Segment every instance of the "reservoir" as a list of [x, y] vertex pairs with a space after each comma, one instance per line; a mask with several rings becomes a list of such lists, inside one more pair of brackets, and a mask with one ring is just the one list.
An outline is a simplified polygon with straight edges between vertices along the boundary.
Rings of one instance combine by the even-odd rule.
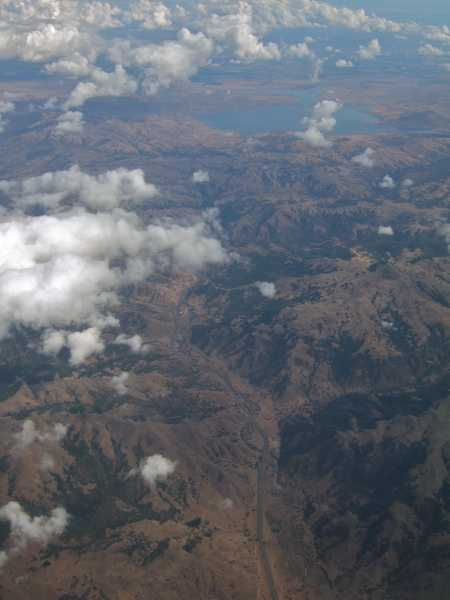
[[[291, 96], [299, 101], [292, 103], [282, 103], [258, 109], [236, 111], [236, 112], [201, 114], [191, 114], [190, 116], [216, 129], [228, 131], [238, 131], [249, 134], [265, 133], [278, 131], [287, 132], [304, 131], [307, 127], [301, 124], [301, 120], [305, 117], [311, 117], [314, 104], [322, 99], [325, 88], [314, 87], [297, 90], [259, 90], [248, 92], [231, 92], [236, 93], [287, 96]], [[332, 132], [326, 132], [326, 135], [349, 135], [353, 134], [370, 135], [386, 132], [399, 131], [396, 127], [380, 123], [368, 112], [373, 107], [369, 105], [353, 104], [343, 102], [343, 108], [333, 115], [337, 122]], [[326, 93], [327, 100], [333, 98], [332, 94]]]

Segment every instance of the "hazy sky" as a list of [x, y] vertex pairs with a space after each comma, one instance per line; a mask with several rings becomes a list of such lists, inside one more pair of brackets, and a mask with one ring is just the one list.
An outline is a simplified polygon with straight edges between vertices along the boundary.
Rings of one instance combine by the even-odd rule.
[[352, 9], [363, 9], [369, 13], [374, 12], [379, 16], [383, 16], [394, 20], [403, 21], [407, 21], [411, 20], [424, 25], [441, 25], [450, 23], [450, 0], [430, 0], [426, 2], [423, 0], [383, 0], [380, 2], [377, 0], [347, 0], [343, 2], [336, 0], [328, 0], [328, 3], [338, 7], [345, 6]]

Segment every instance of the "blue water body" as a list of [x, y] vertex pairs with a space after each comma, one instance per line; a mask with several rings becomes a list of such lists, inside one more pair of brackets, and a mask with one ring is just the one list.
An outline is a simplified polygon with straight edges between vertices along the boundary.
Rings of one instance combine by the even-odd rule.
[[[304, 131], [306, 127], [300, 123], [304, 117], [311, 117], [314, 104], [321, 99], [324, 88], [313, 87], [300, 90], [258, 90], [251, 93], [270, 95], [291, 96], [299, 101], [294, 103], [279, 104], [252, 110], [244, 110], [228, 113], [194, 114], [190, 116], [216, 129], [230, 131], [239, 131], [250, 134], [265, 133], [278, 131], [287, 132]], [[367, 113], [372, 107], [367, 105], [353, 104], [348, 103], [340, 110], [333, 115], [336, 119], [337, 123], [330, 135], [349, 135], [353, 134], [368, 135], [373, 135], [384, 132], [399, 131], [396, 127], [379, 123], [373, 116]]]

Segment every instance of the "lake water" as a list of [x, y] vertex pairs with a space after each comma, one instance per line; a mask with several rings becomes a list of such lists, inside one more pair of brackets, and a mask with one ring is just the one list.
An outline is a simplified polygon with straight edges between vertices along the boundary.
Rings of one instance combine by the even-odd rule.
[[[279, 104], [252, 110], [244, 110], [228, 113], [194, 114], [190, 116], [216, 129], [228, 131], [239, 131], [250, 134], [264, 133], [277, 131], [286, 132], [303, 131], [306, 127], [300, 123], [303, 117], [311, 117], [314, 104], [321, 99], [325, 88], [313, 87], [300, 90], [258, 90], [244, 93], [285, 96], [296, 98], [298, 102], [293, 103]], [[384, 132], [399, 131], [396, 127], [379, 123], [376, 119], [366, 111], [373, 107], [367, 105], [349, 104], [344, 104], [343, 108], [333, 115], [338, 123], [329, 135], [349, 135], [353, 134], [368, 135], [373, 135]], [[333, 96], [326, 94], [329, 98]]]

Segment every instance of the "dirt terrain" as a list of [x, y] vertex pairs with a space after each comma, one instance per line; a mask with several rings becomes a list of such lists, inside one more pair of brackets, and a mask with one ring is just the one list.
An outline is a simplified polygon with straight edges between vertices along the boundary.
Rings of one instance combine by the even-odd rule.
[[[147, 355], [134, 355], [113, 344], [79, 368], [71, 368], [63, 351], [55, 361], [44, 357], [32, 347], [39, 337], [34, 331], [18, 330], [2, 343], [0, 423], [2, 449], [0, 505], [16, 500], [32, 515], [45, 514], [60, 504], [72, 515], [67, 530], [45, 547], [33, 543], [11, 558], [2, 572], [1, 600], [86, 600], [173, 599], [270, 600], [257, 543], [257, 464], [263, 450], [260, 436], [214, 372], [226, 376], [269, 438], [264, 484], [264, 541], [280, 600], [432, 600], [443, 596], [449, 581], [450, 541], [449, 447], [450, 263], [446, 225], [449, 198], [450, 114], [440, 100], [442, 87], [432, 80], [407, 106], [408, 80], [401, 87], [369, 78], [355, 90], [351, 76], [327, 83], [340, 97], [377, 106], [376, 116], [405, 129], [373, 136], [326, 136], [335, 143], [328, 149], [310, 147], [290, 133], [270, 133], [247, 137], [227, 135], [194, 120], [192, 112], [228, 111], [293, 101], [285, 97], [242, 94], [243, 81], [221, 82], [209, 96], [202, 81], [166, 92], [162, 99], [98, 99], [85, 106], [86, 130], [70, 140], [52, 135], [52, 115], [12, 116], [2, 153], [4, 179], [19, 179], [76, 164], [91, 174], [120, 167], [140, 168], [163, 192], [137, 210], [146, 224], [163, 215], [181, 219], [213, 206], [220, 208], [222, 244], [239, 255], [231, 264], [192, 274], [163, 269], [146, 281], [123, 290], [122, 304], [113, 310], [127, 336], [138, 334], [152, 347]], [[14, 437], [28, 418], [41, 430], [60, 422], [69, 427], [63, 440], [34, 442], [20, 456], [12, 452]], [[152, 488], [131, 472], [144, 457], [159, 453], [177, 463], [175, 472]], [[349, 160], [369, 147], [375, 151], [375, 167], [366, 170]], [[111, 377], [129, 371], [126, 394], [120, 396], [111, 388]], [[274, 84], [308, 85], [307, 79], [292, 80], [281, 66]], [[198, 187], [189, 180], [194, 170], [207, 169], [211, 181]], [[426, 115], [426, 128], [439, 128], [439, 135], [408, 133]], [[275, 297], [264, 297], [254, 283], [274, 282]], [[397, 182], [394, 189], [378, 186], [387, 173]], [[170, 347], [178, 310], [182, 310], [175, 338], [176, 352]], [[8, 527], [2, 523], [1, 540], [8, 549]], [[38, 100], [30, 83], [25, 101]], [[186, 289], [195, 285], [181, 307], [177, 306]], [[50, 455], [53, 465], [43, 470], [41, 461]], [[379, 233], [379, 226], [392, 227], [393, 235]], [[111, 342], [118, 332], [112, 330], [105, 335]]]

